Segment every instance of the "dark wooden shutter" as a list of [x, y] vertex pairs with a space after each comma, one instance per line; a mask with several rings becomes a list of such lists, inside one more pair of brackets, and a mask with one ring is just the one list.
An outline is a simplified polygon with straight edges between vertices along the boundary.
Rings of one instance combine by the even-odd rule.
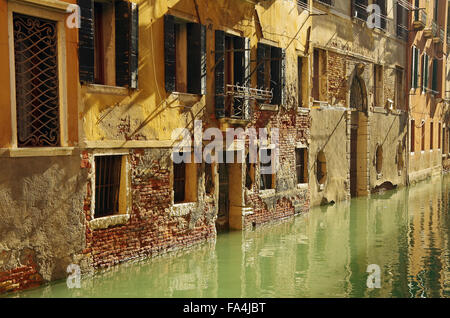
[[281, 72], [282, 48], [271, 47], [271, 85], [270, 87], [273, 92], [272, 104], [281, 104], [282, 100], [281, 101], [282, 93]]
[[94, 83], [94, 4], [93, 0], [78, 0], [78, 4], [80, 8], [81, 14], [81, 26], [79, 30], [79, 76], [82, 83]]
[[133, 88], [137, 88], [138, 53], [138, 9], [136, 4], [124, 0], [120, 0], [115, 2], [115, 14], [116, 56], [116, 85], [119, 86]]
[[287, 101], [286, 82], [286, 53], [285, 49], [281, 49], [281, 53], [280, 70], [280, 79], [281, 99], [281, 105], [285, 105]]
[[206, 26], [196, 23], [187, 23], [187, 32], [188, 46], [187, 59], [188, 63], [187, 68], [188, 78], [187, 89], [188, 93], [195, 94], [206, 94]]
[[176, 91], [176, 46], [175, 23], [175, 17], [170, 15], [164, 15], [164, 50], [165, 72], [165, 88], [168, 93]]
[[438, 87], [437, 88], [438, 80], [438, 61], [437, 59], [433, 59], [432, 68], [432, 89], [433, 91], [437, 91]]
[[267, 46], [261, 43], [258, 43], [257, 52], [257, 86], [258, 88], [267, 89], [266, 85], [265, 84], [265, 68], [266, 50]]
[[234, 84], [243, 86], [245, 81], [245, 38], [237, 36], [233, 38], [235, 52], [234, 53]]
[[225, 115], [225, 73], [225, 62], [224, 58], [225, 54], [225, 35], [224, 31], [216, 30], [215, 33], [215, 110], [216, 118], [223, 118]]

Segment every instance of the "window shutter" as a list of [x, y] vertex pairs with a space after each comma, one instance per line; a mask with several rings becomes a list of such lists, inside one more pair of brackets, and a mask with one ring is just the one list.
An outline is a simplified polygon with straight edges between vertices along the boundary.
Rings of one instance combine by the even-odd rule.
[[136, 4], [123, 0], [115, 2], [115, 11], [116, 59], [116, 85], [119, 86], [133, 88], [137, 88], [138, 51], [138, 10]]
[[424, 64], [425, 72], [425, 91], [426, 93], [426, 89], [430, 86], [428, 85], [429, 79], [429, 59], [428, 55], [425, 55], [425, 66]]
[[188, 93], [206, 95], [206, 27], [200, 24], [194, 23], [188, 23], [187, 28], [188, 48], [187, 59], [188, 85], [187, 89]]
[[79, 30], [79, 73], [80, 81], [84, 83], [94, 83], [94, 4], [93, 0], [78, 0], [78, 4], [80, 8], [81, 14], [81, 26]]
[[176, 91], [176, 47], [175, 24], [175, 20], [174, 16], [168, 15], [164, 15], [164, 51], [165, 73], [165, 88], [168, 93]]
[[438, 61], [437, 59], [433, 59], [432, 79], [432, 89], [433, 91], [437, 91], [437, 83], [438, 75], [437, 77], [438, 67]]
[[426, 91], [425, 90], [426, 74], [426, 70], [425, 66], [426, 60], [426, 56], [425, 52], [422, 56], [422, 92]]
[[257, 71], [257, 88], [267, 89], [267, 87], [265, 87], [265, 69], [266, 49], [266, 45], [259, 43], [257, 49], [257, 66], [258, 64]]
[[277, 104], [277, 105], [281, 104], [282, 100], [281, 101], [282, 93], [282, 88], [281, 77], [282, 79], [281, 69], [282, 49], [273, 47], [271, 50], [271, 85], [270, 87], [273, 92], [273, 97], [272, 104]]
[[215, 33], [215, 95], [215, 108], [216, 118], [223, 118], [225, 115], [225, 78], [224, 74], [225, 64], [224, 60], [225, 50], [225, 35], [224, 31], [216, 30]]
[[244, 84], [245, 78], [245, 38], [237, 36], [233, 38], [235, 52], [234, 53], [234, 84], [236, 85], [238, 84], [242, 86]]
[[280, 86], [281, 92], [281, 104], [284, 105], [285, 105], [287, 101], [286, 88], [286, 53], [285, 49], [282, 49], [281, 52], [281, 57], [280, 66], [281, 70], [280, 71], [280, 82], [281, 88]]
[[415, 47], [413, 47], [413, 62], [412, 81], [412, 86], [415, 90], [418, 86], [418, 77], [419, 59], [419, 50]]
[[[249, 87], [251, 87], [251, 57], [250, 44], [250, 40], [249, 38], [245, 38], [245, 47], [246, 51], [245, 52], [244, 59], [245, 77], [244, 86]], [[251, 111], [249, 99], [245, 99], [244, 105], [245, 109], [245, 111], [244, 115], [246, 119], [250, 119], [251, 115]]]

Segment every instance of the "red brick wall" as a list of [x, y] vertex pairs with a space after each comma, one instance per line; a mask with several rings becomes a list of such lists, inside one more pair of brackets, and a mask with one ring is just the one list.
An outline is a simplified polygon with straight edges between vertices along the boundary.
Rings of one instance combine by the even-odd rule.
[[[150, 169], [151, 173], [151, 178], [143, 178], [136, 173], [136, 168], [145, 150], [134, 150], [130, 154], [131, 173], [132, 211], [128, 224], [102, 229], [91, 230], [88, 223], [86, 230], [87, 249], [83, 252], [92, 256], [94, 268], [108, 267], [130, 259], [149, 256], [193, 245], [215, 237], [216, 233], [214, 223], [205, 216], [214, 208], [209, 204], [203, 204], [203, 214], [192, 227], [188, 226], [191, 221], [192, 214], [181, 217], [170, 217], [169, 210], [172, 200], [172, 192], [170, 170], [159, 165], [158, 160], [154, 161]], [[90, 185], [88, 187], [85, 205], [86, 220], [90, 221], [91, 197]], [[91, 164], [84, 162], [82, 166], [89, 167]], [[85, 153], [85, 161], [90, 157]]]
[[25, 262], [26, 265], [7, 271], [0, 272], [0, 294], [7, 292], [14, 292], [35, 287], [37, 287], [43, 283], [43, 280], [41, 276], [37, 271], [37, 266], [34, 261], [32, 255], [27, 255]]
[[295, 164], [295, 150], [297, 142], [301, 142], [307, 146], [310, 135], [310, 129], [311, 121], [309, 115], [298, 114], [296, 110], [286, 110], [282, 109], [277, 112], [265, 111], [255, 111], [252, 123], [256, 129], [267, 127], [275, 128], [279, 128], [279, 154], [280, 168], [276, 175], [276, 192], [273, 194], [262, 194], [259, 189], [259, 169], [256, 168], [255, 181], [251, 190], [247, 194], [245, 201], [246, 205], [253, 208], [253, 214], [245, 216], [244, 223], [244, 228], [274, 220], [294, 215], [296, 213], [304, 213], [308, 211], [310, 204], [309, 193], [309, 189], [297, 189], [297, 184]]

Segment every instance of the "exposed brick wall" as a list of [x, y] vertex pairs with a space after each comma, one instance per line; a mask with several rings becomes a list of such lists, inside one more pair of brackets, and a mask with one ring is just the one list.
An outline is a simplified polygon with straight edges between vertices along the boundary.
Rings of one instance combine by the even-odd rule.
[[308, 189], [297, 189], [297, 184], [295, 164], [295, 151], [297, 142], [302, 142], [305, 146], [309, 143], [311, 119], [309, 115], [298, 114], [296, 110], [291, 110], [281, 109], [277, 112], [265, 111], [254, 111], [253, 117], [252, 126], [257, 129], [266, 127], [279, 129], [279, 159], [280, 165], [279, 169], [276, 173], [276, 182], [275, 190], [269, 191], [260, 191], [260, 175], [259, 164], [255, 168], [255, 181], [251, 189], [246, 191], [245, 204], [253, 208], [253, 214], [245, 216], [243, 228], [248, 228], [254, 225], [258, 225], [270, 221], [291, 216], [298, 213], [304, 213], [308, 211], [310, 204]]
[[32, 254], [27, 255], [24, 263], [25, 265], [17, 268], [6, 271], [0, 272], [0, 294], [7, 292], [14, 292], [22, 290], [40, 286], [44, 281], [40, 274], [38, 273], [37, 266], [34, 260]]
[[347, 98], [348, 90], [346, 68], [347, 68], [345, 56], [334, 52], [328, 51], [327, 75], [328, 79], [328, 99], [329, 103], [337, 105], [345, 106], [347, 103]]
[[[87, 247], [84, 252], [92, 258], [92, 263], [95, 268], [101, 268], [111, 266], [130, 259], [151, 256], [186, 247], [215, 238], [216, 232], [213, 220], [210, 216], [215, 207], [210, 203], [199, 204], [199, 208], [185, 216], [170, 216], [170, 207], [172, 203], [171, 170], [166, 158], [158, 160], [159, 153], [152, 155], [152, 150], [135, 150], [130, 152], [132, 207], [129, 223], [104, 229], [91, 230], [87, 221], [86, 235]], [[89, 185], [88, 187], [85, 205], [86, 220], [90, 221], [91, 199], [91, 193]], [[141, 162], [146, 159], [144, 172], [143, 172]], [[81, 166], [90, 167], [90, 162], [84, 162]], [[84, 158], [89, 161], [89, 154], [85, 153]], [[149, 162], [148, 157], [155, 159]]]

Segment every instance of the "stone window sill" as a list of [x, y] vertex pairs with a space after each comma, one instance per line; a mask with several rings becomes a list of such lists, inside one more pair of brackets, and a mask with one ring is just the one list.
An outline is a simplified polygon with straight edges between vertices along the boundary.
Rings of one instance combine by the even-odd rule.
[[73, 147], [39, 147], [37, 148], [16, 148], [0, 149], [0, 157], [42, 157], [63, 156], [71, 156], [75, 148]]
[[278, 111], [279, 107], [279, 105], [265, 104], [260, 104], [260, 110], [265, 111], [274, 111], [274, 112]]
[[309, 185], [308, 183], [300, 183], [302, 184], [297, 184], [297, 189], [306, 190], [308, 189]]
[[265, 190], [260, 190], [260, 196], [263, 197], [269, 197], [275, 194], [276, 192], [276, 190], [274, 189], [267, 189]]
[[172, 95], [174, 99], [178, 99], [180, 103], [185, 104], [191, 104], [199, 102], [202, 98], [203, 95], [189, 93], [181, 92], [172, 92], [171, 95]]
[[191, 211], [195, 209], [197, 204], [196, 202], [190, 202], [186, 203], [178, 203], [173, 205], [170, 210], [170, 216], [175, 217], [179, 216], [183, 216], [187, 215], [191, 213]]
[[90, 230], [106, 229], [110, 227], [120, 225], [124, 225], [128, 222], [130, 218], [130, 214], [125, 214], [121, 215], [115, 215], [94, 219], [89, 222]]
[[98, 94], [111, 95], [124, 96], [128, 96], [129, 94], [129, 89], [124, 87], [110, 86], [106, 85], [94, 84], [90, 84], [86, 85], [87, 89], [87, 93]]
[[305, 107], [298, 107], [297, 110], [298, 113], [301, 114], [308, 114], [310, 113], [310, 109]]

